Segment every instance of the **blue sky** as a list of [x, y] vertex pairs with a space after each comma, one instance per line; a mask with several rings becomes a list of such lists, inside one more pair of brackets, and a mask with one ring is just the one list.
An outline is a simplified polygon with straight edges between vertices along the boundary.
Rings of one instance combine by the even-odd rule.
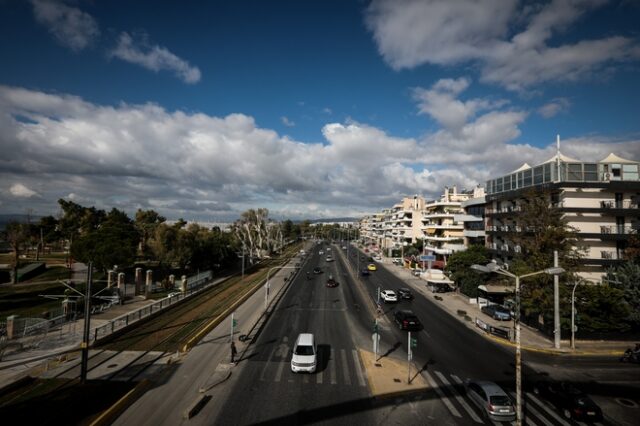
[[563, 153], [585, 161], [602, 160], [609, 152], [640, 161], [640, 75], [640, 3], [633, 1], [429, 1], [425, 0], [323, 1], [144, 2], [61, 0], [4, 0], [0, 2], [0, 126], [0, 146], [6, 154], [0, 161], [0, 213], [57, 214], [59, 197], [107, 209], [118, 207], [130, 213], [150, 207], [173, 219], [232, 220], [247, 208], [268, 207], [273, 217], [310, 218], [359, 215], [380, 210], [415, 192], [433, 199], [449, 184], [467, 189], [523, 164], [542, 162], [554, 154], [556, 133], [561, 135]]

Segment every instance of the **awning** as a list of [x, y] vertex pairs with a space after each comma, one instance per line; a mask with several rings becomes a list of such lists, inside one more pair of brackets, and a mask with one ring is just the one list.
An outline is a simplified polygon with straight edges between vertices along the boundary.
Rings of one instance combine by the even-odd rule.
[[514, 287], [510, 286], [492, 285], [479, 285], [478, 289], [485, 292], [489, 294], [509, 294], [514, 293]]
[[445, 284], [454, 285], [454, 282], [450, 280], [445, 278], [443, 279], [430, 278], [426, 278], [426, 281], [429, 283], [440, 284]]

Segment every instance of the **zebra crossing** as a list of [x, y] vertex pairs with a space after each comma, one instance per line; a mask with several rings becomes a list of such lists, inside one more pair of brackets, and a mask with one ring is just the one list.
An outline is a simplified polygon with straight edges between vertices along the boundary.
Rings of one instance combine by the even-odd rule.
[[[485, 419], [483, 414], [477, 406], [473, 403], [464, 390], [464, 381], [454, 374], [448, 374], [435, 370], [421, 372], [430, 385], [453, 417], [459, 418], [470, 417], [475, 423], [500, 425], [506, 423]], [[552, 406], [539, 398], [531, 392], [524, 392], [522, 396], [523, 406], [524, 424], [534, 426], [544, 425], [549, 426], [562, 426], [587, 425], [585, 423], [567, 419]], [[513, 402], [516, 398], [515, 392], [510, 392]], [[602, 423], [589, 423], [598, 426], [602, 426]], [[515, 421], [510, 423], [515, 425]]]
[[[367, 387], [366, 374], [361, 364], [359, 355], [356, 349], [350, 348], [327, 348], [318, 351], [318, 367], [315, 374], [290, 374], [290, 361], [287, 355], [289, 348], [286, 342], [272, 348], [267, 358], [262, 359], [263, 363], [259, 378], [260, 382], [289, 383], [300, 383], [321, 386], [348, 386]], [[507, 423], [489, 420], [485, 418], [484, 414], [466, 394], [464, 387], [464, 380], [456, 375], [436, 370], [426, 370], [421, 373], [429, 385], [452, 416], [466, 422], [470, 419], [472, 423], [501, 425]], [[565, 418], [552, 406], [530, 392], [523, 392], [522, 396], [524, 417], [523, 423], [529, 426], [570, 426], [587, 424]], [[514, 392], [510, 392], [512, 400], [516, 400]], [[602, 423], [595, 423], [596, 426], [602, 426]], [[513, 426], [516, 422], [510, 422]]]
[[340, 349], [330, 348], [318, 351], [316, 374], [289, 374], [290, 360], [285, 355], [289, 349], [285, 344], [273, 348], [269, 356], [265, 361], [259, 379], [263, 382], [288, 382], [292, 383], [299, 380], [305, 383], [313, 383], [317, 385], [336, 385], [366, 387], [367, 384], [358, 354], [356, 349]]

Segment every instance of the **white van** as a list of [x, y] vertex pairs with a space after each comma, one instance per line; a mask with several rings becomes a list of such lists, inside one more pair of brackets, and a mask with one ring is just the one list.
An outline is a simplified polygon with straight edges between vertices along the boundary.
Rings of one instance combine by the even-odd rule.
[[302, 372], [314, 373], [317, 365], [317, 349], [315, 343], [314, 335], [310, 333], [300, 333], [297, 338], [293, 350], [291, 362], [291, 369], [293, 373]]

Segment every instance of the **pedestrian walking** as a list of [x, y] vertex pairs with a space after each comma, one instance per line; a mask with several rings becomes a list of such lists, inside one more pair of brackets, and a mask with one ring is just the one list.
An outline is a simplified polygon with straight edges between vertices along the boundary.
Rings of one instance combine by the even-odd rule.
[[235, 364], [235, 358], [237, 354], [237, 350], [234, 342], [232, 340], [231, 345], [231, 363], [234, 364]]

